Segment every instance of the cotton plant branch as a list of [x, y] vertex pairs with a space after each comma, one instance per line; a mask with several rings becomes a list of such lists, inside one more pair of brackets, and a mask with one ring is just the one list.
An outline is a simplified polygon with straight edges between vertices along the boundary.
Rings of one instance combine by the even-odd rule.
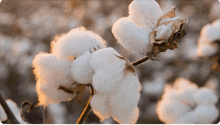
[[0, 103], [2, 106], [6, 114], [8, 119], [4, 121], [0, 121], [3, 123], [12, 124], [20, 124], [12, 112], [4, 99], [0, 93]]

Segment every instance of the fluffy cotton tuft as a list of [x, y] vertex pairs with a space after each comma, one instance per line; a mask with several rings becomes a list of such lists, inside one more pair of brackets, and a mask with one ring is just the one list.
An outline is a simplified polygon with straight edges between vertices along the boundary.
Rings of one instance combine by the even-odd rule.
[[201, 57], [206, 57], [214, 55], [214, 54], [220, 50], [218, 50], [219, 46], [220, 45], [214, 44], [213, 44], [215, 40], [220, 40], [220, 19], [216, 20], [211, 24], [208, 24], [203, 27], [201, 31], [200, 36], [198, 40], [198, 44], [197, 55]]
[[157, 21], [163, 14], [158, 3], [154, 0], [134, 0], [129, 6], [129, 15], [131, 20], [135, 22], [138, 26], [143, 27], [148, 29], [152, 29], [156, 28], [157, 22]]
[[92, 83], [92, 78], [94, 74], [94, 70], [92, 68], [90, 64], [92, 54], [90, 52], [86, 52], [84, 55], [80, 56], [74, 60], [71, 64], [71, 72], [74, 79], [77, 83], [86, 84]]
[[70, 60], [64, 59], [61, 60], [59, 59], [54, 55], [46, 53], [40, 53], [34, 58], [33, 62], [34, 72], [36, 76], [37, 80], [36, 88], [38, 95], [40, 104], [43, 105], [47, 105], [51, 103], [58, 103], [62, 101], [65, 101], [72, 98], [72, 94], [68, 94], [62, 90], [58, 89], [60, 85], [68, 87], [74, 82], [73, 78], [72, 78], [70, 73], [71, 65], [70, 67], [71, 62]]
[[98, 35], [91, 31], [86, 30], [84, 27], [80, 27], [78, 28], [73, 29], [68, 33], [63, 35], [55, 39], [51, 45], [51, 49], [53, 55], [54, 53], [57, 57], [62, 58], [74, 58], [79, 56], [83, 54], [88, 51], [88, 52], [92, 52], [91, 53], [97, 50], [105, 47], [105, 41]]
[[92, 80], [93, 81], [92, 84], [95, 90], [99, 92], [100, 93], [110, 93], [114, 92], [118, 88], [117, 83], [121, 81], [122, 80], [124, 76], [124, 72], [126, 61], [119, 58], [116, 55], [120, 56], [114, 49], [110, 48], [104, 48], [106, 49], [101, 49], [97, 51], [92, 55], [91, 64], [92, 68], [94, 69], [95, 73]]
[[136, 122], [138, 118], [139, 114], [139, 110], [137, 106], [140, 96], [140, 84], [138, 79], [136, 75], [131, 71], [126, 69], [127, 60], [125, 59], [112, 48], [104, 48], [106, 49], [101, 49], [95, 52], [92, 56], [91, 61], [91, 65], [95, 72], [93, 76], [92, 84], [96, 92], [91, 101], [91, 106], [94, 112], [101, 120], [101, 121], [111, 116], [117, 121], [124, 124], [127, 123], [131, 124]]
[[114, 23], [112, 28], [112, 32], [120, 44], [130, 51], [142, 54], [146, 55], [145, 54], [151, 51], [152, 47], [149, 41], [149, 35], [152, 30], [150, 29], [145, 29], [136, 25], [136, 24], [129, 20], [129, 18], [125, 17], [127, 18], [122, 18], [118, 20]]
[[194, 93], [193, 97], [194, 97], [197, 103], [197, 105], [213, 105], [217, 103], [218, 99], [217, 97], [210, 89], [206, 88], [201, 88], [195, 93]]
[[138, 118], [139, 114], [139, 110], [137, 107], [138, 102], [140, 97], [140, 92], [139, 94], [140, 88], [140, 84], [138, 78], [131, 72], [127, 72], [125, 75], [124, 79], [121, 81], [121, 85], [119, 90], [114, 94], [110, 100], [111, 107], [113, 112], [112, 117], [117, 121], [120, 123], [125, 124], [135, 124]]
[[162, 99], [158, 102], [157, 106], [156, 111], [160, 120], [166, 123], [173, 124], [171, 123], [186, 124], [205, 124], [214, 122], [218, 116], [219, 113], [215, 105], [217, 102], [217, 98], [215, 94], [210, 90], [207, 88], [198, 88], [198, 86], [185, 79], [181, 78], [180, 78], [175, 81], [173, 86], [169, 85], [166, 85]]

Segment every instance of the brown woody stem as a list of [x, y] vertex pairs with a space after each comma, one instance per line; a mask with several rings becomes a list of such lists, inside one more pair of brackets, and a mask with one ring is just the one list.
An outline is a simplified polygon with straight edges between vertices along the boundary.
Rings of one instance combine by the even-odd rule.
[[12, 112], [8, 106], [6, 102], [0, 93], [0, 103], [2, 106], [7, 116], [7, 118], [6, 123], [13, 124], [20, 124]]
[[77, 122], [75, 123], [78, 124], [83, 124], [83, 123], [86, 118], [88, 114], [91, 109], [91, 107], [90, 103], [91, 99], [94, 94], [94, 90], [92, 86], [91, 85], [90, 83], [89, 87], [90, 85], [91, 92], [90, 97], [87, 103], [85, 108], [84, 109]]

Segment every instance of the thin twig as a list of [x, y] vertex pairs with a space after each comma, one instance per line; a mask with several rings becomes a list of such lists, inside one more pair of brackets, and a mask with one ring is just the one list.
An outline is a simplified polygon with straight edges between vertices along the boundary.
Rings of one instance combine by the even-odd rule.
[[12, 124], [20, 124], [10, 109], [7, 104], [5, 100], [4, 99], [0, 93], [0, 103], [2, 106], [7, 116], [7, 121], [6, 119], [7, 123]]
[[91, 109], [91, 107], [90, 103], [91, 99], [94, 94], [94, 90], [92, 86], [90, 85], [89, 84], [91, 91], [90, 97], [87, 103], [85, 108], [84, 109], [77, 122], [75, 123], [78, 124], [83, 124], [83, 123], [86, 118], [88, 114]]
[[131, 65], [136, 66], [150, 59], [146, 56], [145, 57], [134, 62], [131, 63], [133, 64]]

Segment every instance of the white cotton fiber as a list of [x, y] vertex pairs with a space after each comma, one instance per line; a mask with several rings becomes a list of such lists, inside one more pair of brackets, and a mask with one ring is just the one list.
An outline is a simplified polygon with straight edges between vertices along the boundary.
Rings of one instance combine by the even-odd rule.
[[158, 3], [154, 0], [134, 0], [129, 6], [129, 15], [132, 21], [134, 21], [137, 25], [146, 28], [150, 29], [149, 28], [153, 29], [156, 28], [157, 22], [158, 20], [163, 14]]
[[100, 119], [100, 121], [104, 121], [103, 120], [108, 118], [110, 117], [112, 112], [111, 109], [109, 102], [109, 99], [108, 94], [101, 94], [98, 93], [94, 94], [90, 102], [91, 108], [92, 106], [93, 111]]
[[112, 96], [110, 100], [110, 104], [113, 112], [112, 117], [117, 121], [122, 124], [135, 124], [139, 116], [139, 110], [137, 107], [140, 96], [140, 83], [138, 78], [131, 72], [126, 72], [124, 79], [120, 82], [121, 85], [118, 91], [113, 95]]
[[150, 29], [145, 29], [141, 27], [138, 26], [131, 21], [127, 17], [125, 18], [121, 18], [114, 23], [112, 29], [112, 33], [113, 33], [115, 37], [122, 46], [131, 51], [134, 52], [141, 54], [145, 54], [151, 51], [152, 47], [149, 41], [149, 35], [152, 30]]
[[49, 113], [50, 116], [53, 120], [53, 124], [61, 124], [65, 123], [66, 119], [65, 118], [65, 114], [67, 113], [64, 105], [60, 104], [52, 104], [47, 106]]
[[72, 58], [77, 57], [83, 54], [88, 51], [89, 52], [93, 52], [101, 48], [104, 48], [105, 46], [105, 41], [98, 35], [91, 31], [86, 30], [84, 27], [81, 27], [73, 29], [68, 33], [63, 35], [58, 38], [55, 39], [51, 45], [51, 49], [52, 53], [56, 55], [57, 57], [68, 58]]
[[73, 62], [72, 60], [71, 67], [71, 72], [74, 79], [77, 83], [86, 84], [88, 84], [92, 82], [92, 77], [94, 73], [94, 71], [91, 66], [90, 63], [92, 54], [90, 52], [86, 52], [84, 55], [77, 57]]
[[214, 42], [215, 40], [219, 40], [220, 38], [220, 28], [219, 21], [217, 20], [211, 24], [209, 24], [205, 25], [202, 29], [201, 34], [202, 35], [209, 39], [210, 41]]
[[193, 117], [195, 117], [194, 112], [190, 111], [192, 112], [187, 113], [179, 119], [178, 120], [173, 123], [175, 124], [195, 124], [196, 122], [195, 118]]
[[40, 54], [36, 55], [33, 61], [34, 72], [37, 78], [41, 80], [41, 82], [48, 83], [54, 83], [52, 84], [56, 86], [60, 85], [64, 85], [68, 84], [73, 80], [70, 73], [70, 63], [72, 62], [66, 59], [61, 59], [63, 60], [57, 59], [57, 57], [51, 54], [45, 53], [38, 53]]
[[197, 108], [193, 111], [194, 115], [194, 118], [196, 122], [196, 123], [193, 124], [210, 124], [214, 122], [218, 117], [219, 116], [219, 112], [217, 108], [213, 105], [207, 105], [205, 106], [201, 106], [195, 107]]
[[195, 93], [193, 94], [195, 95], [193, 95], [197, 103], [197, 105], [215, 105], [217, 103], [218, 99], [217, 97], [210, 89], [206, 88], [201, 88]]
[[58, 90], [58, 89], [60, 85], [68, 87], [70, 87], [73, 82], [74, 84], [74, 81], [72, 77], [71, 78], [70, 67], [71, 61], [70, 61], [66, 59], [58, 60], [55, 55], [45, 53], [41, 53], [37, 55], [36, 56], [33, 61], [34, 72], [36, 76], [37, 80], [36, 89], [38, 94], [39, 100], [41, 105], [47, 105], [50, 103], [58, 103], [62, 101], [67, 101], [65, 100], [71, 99], [72, 95], [70, 94], [68, 94], [62, 90]]
[[65, 101], [67, 101], [73, 98], [73, 95], [71, 94], [69, 94], [60, 89], [57, 88], [59, 87], [54, 87], [52, 82], [51, 84], [50, 82], [45, 84], [46, 83], [42, 83], [39, 81], [38, 83], [37, 81], [36, 89], [38, 97], [39, 103], [39, 105], [46, 105], [54, 103], [59, 103]]
[[176, 101], [162, 100], [164, 101], [159, 101], [156, 108], [156, 111], [160, 120], [164, 122], [169, 124], [173, 124], [175, 121], [179, 119], [184, 115], [191, 110], [190, 107], [187, 106], [177, 101]]
[[200, 57], [208, 57], [214, 55], [218, 50], [218, 46], [212, 45], [213, 44], [203, 43], [199, 43], [198, 46], [197, 51], [197, 55]]
[[117, 83], [121, 81], [124, 76], [126, 61], [116, 56], [116, 55], [121, 56], [121, 55], [117, 53], [114, 49], [110, 48], [106, 48], [96, 51], [92, 56], [91, 61], [91, 65], [95, 72], [92, 79], [92, 84], [95, 90], [100, 93], [110, 93], [114, 92], [118, 88], [118, 84]]
[[194, 97], [192, 96], [197, 90], [198, 92], [198, 86], [195, 84], [186, 79], [182, 78], [179, 78], [174, 81], [174, 85], [173, 87], [176, 91], [176, 95], [179, 97], [175, 99], [179, 100], [182, 103], [188, 106], [189, 106], [193, 107], [196, 103]]

